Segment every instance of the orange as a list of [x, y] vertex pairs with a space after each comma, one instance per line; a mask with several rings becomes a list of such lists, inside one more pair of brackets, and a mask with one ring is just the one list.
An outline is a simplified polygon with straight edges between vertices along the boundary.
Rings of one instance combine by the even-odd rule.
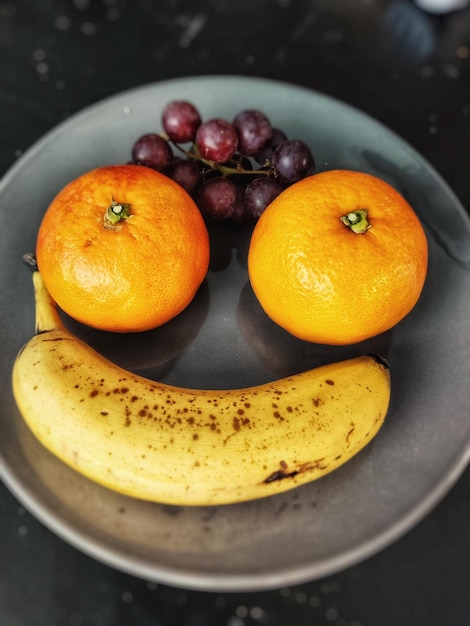
[[284, 190], [262, 214], [254, 229], [249, 248], [248, 269], [252, 287], [263, 309], [279, 325], [292, 334], [306, 341], [335, 345], [355, 343], [377, 335], [393, 327], [411, 311], [420, 296], [426, 277], [428, 254], [427, 240], [419, 219], [403, 196], [386, 182], [369, 174], [347, 170], [331, 170], [308, 177]]
[[117, 332], [143, 331], [159, 326], [173, 318], [190, 303], [206, 275], [209, 262], [209, 237], [204, 221], [195, 203], [181, 187], [167, 177], [147, 167], [134, 165], [115, 165], [95, 169], [78, 177], [63, 188], [48, 207], [39, 229], [36, 250], [37, 265], [51, 296], [66, 313], [80, 322], [99, 329]]

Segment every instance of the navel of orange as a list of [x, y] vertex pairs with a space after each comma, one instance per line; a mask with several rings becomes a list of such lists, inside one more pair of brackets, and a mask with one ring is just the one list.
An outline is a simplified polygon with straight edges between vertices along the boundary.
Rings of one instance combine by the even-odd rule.
[[425, 233], [417, 216], [403, 196], [385, 181], [370, 174], [348, 170], [330, 170], [306, 178], [283, 191], [263, 213], [254, 229], [249, 249], [248, 268], [251, 285], [263, 309], [275, 322], [292, 334], [307, 341], [335, 345], [355, 343], [377, 335], [395, 326], [413, 309], [422, 291], [427, 271], [428, 249]]

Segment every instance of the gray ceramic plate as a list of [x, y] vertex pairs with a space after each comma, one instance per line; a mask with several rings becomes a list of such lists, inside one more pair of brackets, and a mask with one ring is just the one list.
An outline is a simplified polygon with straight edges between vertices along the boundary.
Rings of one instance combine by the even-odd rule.
[[[99, 560], [140, 577], [182, 587], [216, 590], [252, 590], [278, 587], [328, 575], [365, 558], [397, 539], [430, 511], [463, 471], [470, 457], [469, 387], [470, 371], [470, 220], [453, 194], [430, 166], [409, 146], [377, 122], [340, 102], [305, 89], [263, 80], [234, 77], [205, 77], [170, 81], [139, 88], [98, 103], [60, 125], [29, 150], [5, 176], [0, 186], [1, 356], [0, 446], [2, 479], [24, 506], [60, 537]], [[51, 456], [33, 439], [18, 415], [10, 389], [10, 372], [16, 353], [34, 330], [33, 298], [30, 271], [22, 265], [21, 254], [34, 250], [37, 228], [48, 203], [66, 182], [97, 165], [128, 161], [133, 140], [145, 132], [160, 129], [160, 111], [169, 100], [182, 98], [194, 101], [205, 119], [215, 116], [231, 117], [244, 107], [260, 108], [291, 137], [309, 142], [320, 170], [342, 167], [367, 171], [388, 180], [409, 199], [425, 226], [430, 246], [429, 276], [422, 296], [414, 311], [393, 330], [368, 342], [345, 348], [321, 347], [296, 341], [271, 323], [258, 307], [248, 284], [245, 261], [251, 228], [220, 224], [212, 229], [213, 258], [208, 278], [192, 305], [166, 328], [138, 336], [118, 336], [88, 332], [76, 324], [72, 327], [103, 352], [129, 368], [170, 383], [200, 387], [234, 387], [258, 383], [330, 361], [373, 351], [382, 353], [390, 362], [393, 383], [391, 408], [386, 423], [372, 444], [346, 465], [321, 480], [291, 492], [251, 503], [213, 508], [177, 508], [141, 502], [112, 493], [79, 476]]]

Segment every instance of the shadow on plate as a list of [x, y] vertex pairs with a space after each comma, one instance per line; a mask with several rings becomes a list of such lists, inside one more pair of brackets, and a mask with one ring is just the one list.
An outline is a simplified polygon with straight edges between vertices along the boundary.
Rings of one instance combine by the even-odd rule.
[[240, 294], [237, 319], [242, 335], [253, 348], [265, 367], [277, 377], [284, 377], [328, 363], [350, 358], [364, 354], [377, 353], [387, 359], [393, 331], [389, 331], [371, 339], [356, 344], [344, 346], [334, 346], [305, 342], [295, 337], [282, 329], [267, 316], [260, 305], [252, 289], [251, 284], [247, 282]]
[[210, 303], [209, 289], [206, 281], [204, 281], [191, 303], [177, 316], [165, 324], [152, 330], [139, 333], [114, 333], [97, 330], [82, 324], [63, 313], [63, 320], [68, 329], [110, 360], [124, 368], [133, 371], [145, 370], [163, 366], [182, 353], [197, 336], [208, 314]]

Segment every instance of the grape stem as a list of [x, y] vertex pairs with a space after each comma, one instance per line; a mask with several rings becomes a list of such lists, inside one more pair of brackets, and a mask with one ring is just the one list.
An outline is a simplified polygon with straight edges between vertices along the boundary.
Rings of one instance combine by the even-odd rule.
[[178, 144], [172, 142], [166, 134], [162, 132], [161, 136], [189, 159], [198, 161], [212, 170], [217, 171], [224, 176], [237, 175], [253, 175], [257, 176], [262, 175], [270, 176], [274, 174], [274, 168], [270, 162], [261, 169], [251, 170], [244, 168], [238, 160], [233, 166], [216, 162], [202, 157], [195, 144], [193, 144], [191, 150], [186, 150]]

